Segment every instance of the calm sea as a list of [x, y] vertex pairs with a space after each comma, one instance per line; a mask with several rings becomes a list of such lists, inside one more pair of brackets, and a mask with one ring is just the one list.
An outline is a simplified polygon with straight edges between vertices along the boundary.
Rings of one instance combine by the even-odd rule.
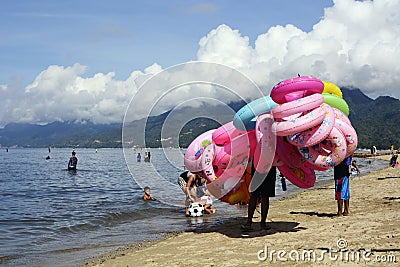
[[[176, 183], [177, 177], [183, 168], [182, 164], [183, 150], [175, 149], [151, 149], [151, 163], [135, 161], [137, 153], [144, 155], [145, 149], [125, 150], [128, 167], [122, 149], [76, 149], [78, 160], [78, 169], [75, 173], [65, 170], [72, 150], [53, 148], [50, 154], [47, 149], [9, 149], [8, 153], [3, 147], [0, 151], [0, 264], [14, 266], [72, 266], [77, 265], [92, 256], [98, 255], [127, 244], [160, 238], [166, 233], [191, 229], [197, 227], [205, 227], [222, 222], [233, 216], [244, 216], [247, 210], [216, 201], [217, 214], [198, 218], [186, 218], [181, 202], [184, 196]], [[388, 163], [380, 160], [358, 159], [362, 172], [385, 167]], [[152, 189], [152, 194], [161, 201], [145, 203], [141, 200], [142, 188], [148, 184]], [[288, 191], [282, 193], [279, 179], [277, 179], [277, 197], [299, 191], [288, 182]], [[332, 179], [332, 171], [318, 173], [318, 181]]]

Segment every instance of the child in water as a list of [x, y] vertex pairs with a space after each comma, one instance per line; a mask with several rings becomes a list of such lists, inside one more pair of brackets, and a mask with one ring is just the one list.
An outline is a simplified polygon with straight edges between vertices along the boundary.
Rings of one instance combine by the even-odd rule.
[[357, 160], [352, 160], [351, 165], [351, 175], [360, 175], [360, 170], [356, 161]]
[[151, 200], [157, 200], [151, 195], [150, 188], [146, 186], [144, 189], [144, 194], [142, 198], [144, 198], [142, 199], [146, 201]]

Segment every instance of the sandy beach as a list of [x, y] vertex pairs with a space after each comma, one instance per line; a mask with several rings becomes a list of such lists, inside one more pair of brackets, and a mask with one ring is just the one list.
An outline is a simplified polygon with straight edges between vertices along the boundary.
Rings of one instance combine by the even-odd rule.
[[[244, 266], [289, 265], [307, 266], [311, 265], [362, 266], [388, 266], [399, 265], [400, 258], [400, 168], [387, 168], [356, 177], [351, 180], [350, 216], [336, 217], [337, 207], [334, 197], [334, 186], [332, 178], [332, 183], [297, 194], [284, 199], [271, 201], [268, 222], [270, 230], [260, 231], [258, 223], [253, 224], [254, 231], [244, 233], [240, 228], [247, 218], [234, 218], [220, 225], [205, 229], [172, 235], [162, 240], [133, 245], [113, 252], [82, 264], [86, 266]], [[252, 219], [256, 223], [258, 218]], [[390, 156], [384, 156], [386, 160]]]

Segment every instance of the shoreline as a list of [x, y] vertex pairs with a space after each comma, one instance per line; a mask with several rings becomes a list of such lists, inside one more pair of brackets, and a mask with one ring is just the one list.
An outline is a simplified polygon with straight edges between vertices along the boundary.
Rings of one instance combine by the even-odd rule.
[[[258, 218], [253, 219], [255, 231], [245, 233], [240, 230], [240, 225], [247, 219], [243, 217], [234, 217], [214, 226], [169, 234], [158, 240], [142, 242], [122, 247], [106, 254], [86, 260], [80, 266], [134, 266], [140, 261], [142, 266], [186, 266], [198, 264], [201, 257], [203, 266], [250, 265], [258, 265], [262, 263], [281, 263], [274, 257], [272, 262], [268, 261], [264, 262], [257, 259], [257, 252], [268, 246], [272, 250], [292, 250], [313, 249], [319, 252], [328, 248], [337, 249], [336, 243], [340, 238], [346, 241], [350, 250], [371, 249], [375, 255], [393, 256], [400, 262], [400, 236], [398, 232], [400, 225], [398, 218], [400, 205], [400, 185], [399, 168], [386, 168], [373, 171], [351, 179], [350, 216], [342, 217], [336, 217], [336, 202], [333, 197], [334, 193], [333, 179], [310, 190], [292, 194], [279, 199], [275, 199], [271, 201], [267, 222], [272, 229], [265, 231], [258, 231]], [[327, 256], [321, 263], [332, 263]], [[386, 155], [379, 157], [387, 161], [390, 155]], [[290, 265], [300, 262], [289, 261]], [[371, 266], [377, 262], [370, 262]]]

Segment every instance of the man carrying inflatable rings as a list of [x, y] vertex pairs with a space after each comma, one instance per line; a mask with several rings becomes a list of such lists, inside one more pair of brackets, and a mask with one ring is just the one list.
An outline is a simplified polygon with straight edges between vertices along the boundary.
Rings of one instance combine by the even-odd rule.
[[261, 219], [260, 226], [261, 230], [267, 230], [271, 228], [266, 224], [266, 219], [268, 214], [269, 206], [269, 197], [275, 197], [276, 170], [276, 166], [272, 166], [268, 174], [259, 174], [255, 169], [251, 161], [250, 163], [248, 163], [252, 165], [252, 176], [259, 175], [263, 175], [265, 177], [262, 183], [255, 191], [251, 192], [249, 201], [248, 206], [248, 214], [247, 221], [244, 225], [240, 226], [243, 231], [253, 231], [252, 224], [252, 220], [256, 206], [257, 206], [257, 202], [261, 197]]

